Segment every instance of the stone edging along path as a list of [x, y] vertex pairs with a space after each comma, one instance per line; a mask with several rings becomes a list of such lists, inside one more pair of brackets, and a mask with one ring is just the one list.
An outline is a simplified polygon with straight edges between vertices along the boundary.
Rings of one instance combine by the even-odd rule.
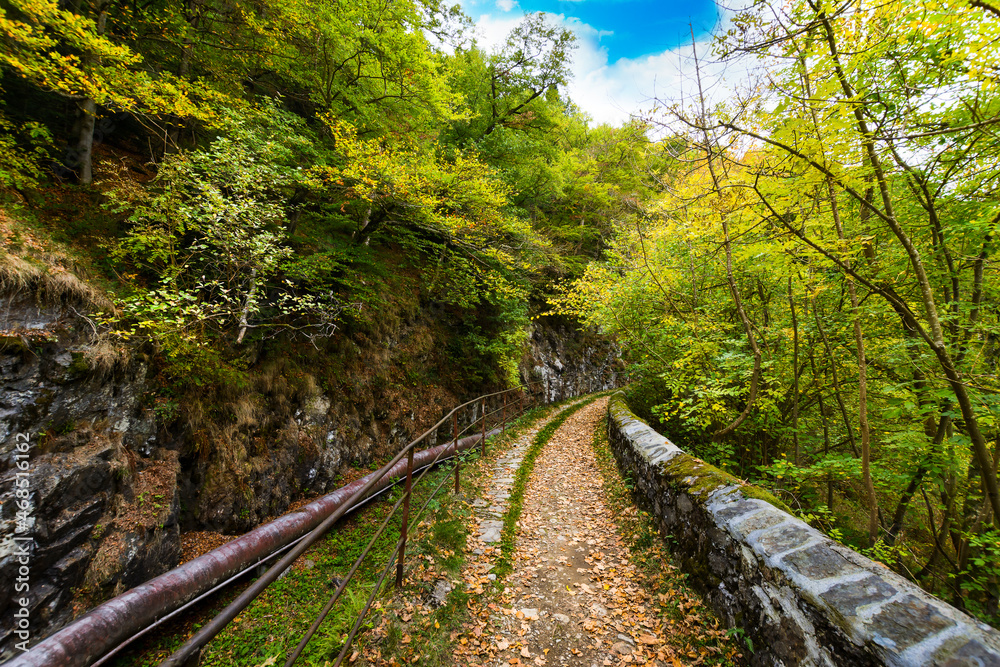
[[898, 575], [834, 541], [783, 510], [769, 495], [681, 451], [630, 411], [621, 392], [609, 399], [609, 439], [620, 468], [635, 477], [638, 495], [643, 496], [663, 534], [675, 538], [673, 552], [720, 617], [731, 626], [741, 626], [753, 642], [752, 665], [946, 665], [950, 667], [1000, 665], [1000, 633], [934, 597]]
[[510, 449], [500, 456], [493, 466], [489, 474], [489, 485], [480, 498], [472, 502], [474, 514], [477, 518], [479, 526], [479, 540], [487, 545], [500, 542], [504, 525], [504, 517], [517, 472], [537, 433], [553, 420], [558, 418], [568, 411], [573, 412], [585, 399], [581, 398], [570, 403], [538, 421], [520, 436]]

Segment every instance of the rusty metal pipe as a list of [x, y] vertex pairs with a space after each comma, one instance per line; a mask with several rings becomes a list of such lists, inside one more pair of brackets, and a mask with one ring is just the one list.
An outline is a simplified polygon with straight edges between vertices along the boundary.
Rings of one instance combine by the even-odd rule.
[[[372, 480], [376, 471], [271, 522], [267, 523], [232, 541], [130, 590], [104, 603], [23, 653], [4, 663], [3, 667], [86, 667], [121, 642], [220, 582], [245, 569], [314, 529]], [[414, 465], [421, 466], [443, 454], [448, 455], [477, 445], [482, 437], [476, 434], [459, 440], [457, 449], [452, 441], [420, 452], [414, 455]], [[371, 495], [389, 486], [405, 474], [407, 462], [400, 461], [370, 488]]]

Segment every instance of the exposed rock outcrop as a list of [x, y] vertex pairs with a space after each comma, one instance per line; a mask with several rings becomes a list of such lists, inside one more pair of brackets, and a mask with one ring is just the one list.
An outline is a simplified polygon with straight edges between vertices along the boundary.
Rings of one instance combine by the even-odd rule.
[[[177, 481], [179, 469], [177, 452], [158, 448], [154, 414], [142, 401], [147, 388], [147, 366], [140, 357], [101, 374], [93, 373], [84, 359], [85, 347], [92, 341], [93, 329], [75, 310], [85, 305], [66, 300], [38, 302], [38, 293], [26, 290], [7, 295], [0, 318], [0, 497], [0, 648], [9, 653], [14, 612], [27, 608], [34, 638], [41, 629], [60, 624], [71, 617], [74, 589], [86, 583], [106, 584], [111, 588], [132, 586], [159, 571], [163, 562], [176, 561], [180, 554]], [[27, 577], [19, 567], [27, 560]], [[147, 452], [144, 460], [133, 453]]]
[[522, 381], [526, 383], [539, 382], [533, 389], [548, 401], [554, 401], [584, 393], [606, 390], [620, 386], [624, 378], [625, 368], [620, 348], [612, 341], [591, 330], [580, 331], [575, 325], [560, 318], [546, 317], [535, 320], [532, 327], [525, 357], [520, 366]]

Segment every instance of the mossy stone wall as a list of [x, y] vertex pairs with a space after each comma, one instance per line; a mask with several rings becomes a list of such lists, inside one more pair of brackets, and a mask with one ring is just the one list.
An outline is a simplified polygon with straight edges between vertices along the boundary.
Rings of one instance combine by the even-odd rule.
[[973, 619], [874, 562], [837, 543], [791, 515], [786, 507], [766, 492], [688, 455], [633, 414], [620, 391], [609, 400], [609, 439], [623, 475], [632, 479], [637, 496], [654, 516], [680, 564], [726, 625], [742, 628], [753, 647], [751, 665], [947, 665], [951, 667], [1000, 664], [1000, 632]]

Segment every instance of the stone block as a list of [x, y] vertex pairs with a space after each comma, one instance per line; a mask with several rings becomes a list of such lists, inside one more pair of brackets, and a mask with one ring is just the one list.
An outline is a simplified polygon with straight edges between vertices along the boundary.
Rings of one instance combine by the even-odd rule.
[[818, 537], [817, 531], [799, 524], [785, 523], [773, 527], [748, 540], [752, 546], [758, 546], [760, 551], [767, 556], [776, 556], [805, 545]]
[[721, 524], [726, 524], [733, 520], [751, 513], [756, 512], [762, 509], [773, 508], [765, 502], [754, 499], [740, 499], [734, 503], [725, 505], [714, 512], [717, 521]]
[[1000, 667], [1000, 655], [997, 651], [986, 646], [977, 639], [970, 639], [964, 643], [956, 650], [946, 650], [935, 654], [933, 664], [948, 667]]
[[934, 607], [912, 595], [907, 595], [901, 600], [893, 601], [884, 606], [870, 621], [877, 642], [895, 649], [903, 650], [922, 641], [926, 638], [956, 625], [954, 621], [944, 616]]
[[771, 527], [788, 520], [788, 515], [782, 512], [776, 511], [763, 510], [741, 519], [737, 519], [730, 522], [730, 529], [735, 531], [744, 536], [748, 535], [756, 531]]
[[857, 616], [860, 608], [885, 602], [891, 598], [898, 592], [896, 588], [877, 576], [871, 575], [864, 579], [836, 584], [818, 596], [843, 619], [850, 619]]
[[863, 571], [858, 567], [854, 565], [841, 555], [830, 548], [828, 543], [824, 541], [794, 552], [790, 553], [783, 557], [781, 563], [784, 568], [809, 580], [820, 580]]

